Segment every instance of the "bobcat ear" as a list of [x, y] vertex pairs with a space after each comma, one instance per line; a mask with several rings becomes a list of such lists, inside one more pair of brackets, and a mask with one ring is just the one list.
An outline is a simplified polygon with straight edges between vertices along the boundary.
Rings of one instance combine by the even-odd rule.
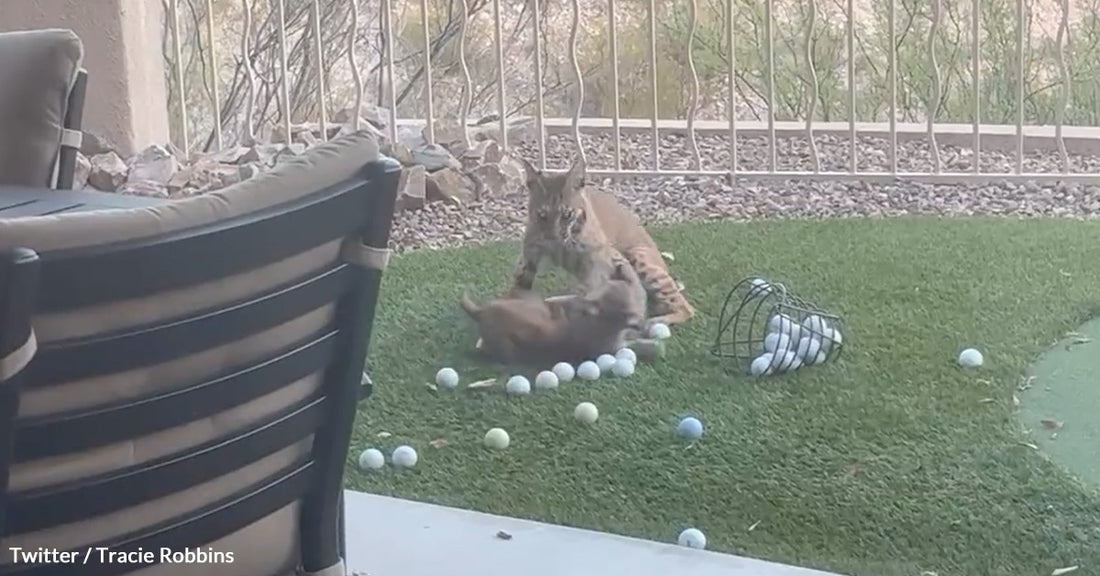
[[567, 176], [573, 189], [579, 189], [585, 186], [586, 172], [586, 160], [582, 157], [578, 157], [571, 166]]
[[532, 180], [541, 176], [541, 172], [532, 164], [527, 160], [521, 157], [520, 159], [525, 171], [525, 176], [527, 181]]

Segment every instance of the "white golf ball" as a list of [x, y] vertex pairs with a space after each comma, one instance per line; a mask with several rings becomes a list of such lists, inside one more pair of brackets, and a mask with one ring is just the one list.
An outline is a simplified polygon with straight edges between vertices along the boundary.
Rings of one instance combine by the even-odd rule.
[[501, 428], [491, 428], [486, 434], [484, 438], [484, 445], [489, 448], [499, 450], [507, 448], [510, 443], [510, 438], [507, 432]]
[[982, 353], [976, 349], [972, 348], [964, 349], [959, 355], [958, 360], [959, 365], [966, 368], [974, 368], [979, 367], [983, 364], [984, 360]]
[[618, 359], [627, 359], [632, 362], [637, 363], [637, 355], [632, 349], [628, 348], [622, 348], [614, 355]]
[[385, 463], [385, 459], [383, 453], [379, 450], [374, 448], [370, 448], [363, 451], [358, 458], [358, 464], [361, 470], [378, 470], [384, 467]]
[[694, 528], [689, 528], [681, 532], [678, 538], [678, 544], [685, 547], [703, 550], [706, 546], [706, 538], [702, 531]]
[[827, 353], [834, 347], [841, 347], [843, 338], [839, 330], [835, 328], [829, 327], [824, 330], [821, 340], [821, 349]]
[[776, 332], [768, 333], [764, 340], [764, 351], [775, 353], [778, 350], [782, 349], [784, 350], [790, 348], [790, 339], [787, 335]]
[[599, 367], [594, 361], [585, 361], [579, 365], [576, 371], [576, 375], [583, 380], [593, 381], [599, 379], [601, 371]]
[[781, 355], [777, 353], [773, 358], [772, 366], [776, 371], [781, 372], [794, 369], [795, 368], [795, 364], [798, 360], [797, 354], [792, 350], [787, 350]]
[[649, 337], [659, 340], [667, 339], [671, 337], [671, 331], [668, 325], [661, 323], [655, 323], [649, 328]]
[[750, 282], [751, 287], [749, 291], [749, 296], [756, 296], [765, 294], [769, 292], [771, 288], [770, 284], [765, 280], [761, 278], [753, 278]]
[[510, 377], [506, 384], [506, 393], [513, 395], [528, 395], [531, 391], [531, 385], [529, 381], [526, 377], [519, 375]]
[[750, 366], [750, 372], [755, 376], [759, 376], [769, 374], [772, 369], [771, 365], [773, 360], [773, 353], [764, 353], [753, 360]]
[[446, 367], [439, 370], [436, 375], [435, 380], [437, 386], [447, 389], [452, 389], [458, 386], [459, 380], [459, 374], [452, 368]]
[[596, 363], [600, 371], [601, 375], [607, 374], [615, 363], [617, 358], [610, 354], [603, 354], [596, 358]]
[[403, 445], [396, 448], [393, 452], [391, 458], [394, 466], [402, 468], [410, 468], [415, 466], [418, 460], [417, 452], [411, 446]]
[[568, 382], [572, 380], [577, 372], [571, 364], [564, 362], [559, 362], [552, 368], [552, 372], [557, 376], [559, 382]]
[[559, 377], [552, 371], [541, 371], [536, 376], [534, 384], [535, 388], [541, 390], [552, 390], [557, 388], [559, 384]]
[[821, 351], [821, 342], [816, 338], [805, 334], [797, 343], [795, 350], [799, 358], [809, 363], [818, 363], [814, 361], [818, 356]]
[[582, 402], [575, 407], [574, 413], [574, 417], [581, 422], [585, 424], [593, 424], [598, 418], [598, 409], [592, 402]]
[[803, 319], [801, 324], [804, 329], [810, 332], [818, 335], [822, 335], [828, 327], [825, 319], [818, 315], [810, 315]]
[[780, 313], [770, 317], [768, 323], [768, 331], [774, 333], [779, 333], [788, 336], [790, 339], [797, 340], [801, 332], [801, 325], [788, 315]]
[[628, 377], [634, 374], [635, 370], [635, 363], [627, 358], [620, 358], [615, 361], [611, 368], [611, 371], [614, 376], [622, 378]]

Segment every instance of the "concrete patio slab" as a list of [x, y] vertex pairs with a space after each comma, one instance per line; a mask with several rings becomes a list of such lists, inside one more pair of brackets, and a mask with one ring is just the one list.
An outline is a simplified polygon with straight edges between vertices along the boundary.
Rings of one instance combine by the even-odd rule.
[[[680, 546], [457, 509], [350, 491], [346, 491], [348, 571], [373, 576], [576, 576], [605, 576], [612, 574], [643, 576], [834, 576], [829, 573], [713, 552], [687, 549]], [[499, 530], [512, 534], [510, 541], [496, 537]]]

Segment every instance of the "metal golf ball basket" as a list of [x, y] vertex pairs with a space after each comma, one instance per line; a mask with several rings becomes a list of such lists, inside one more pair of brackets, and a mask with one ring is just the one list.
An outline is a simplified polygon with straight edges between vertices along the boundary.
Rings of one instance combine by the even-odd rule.
[[721, 310], [717, 335], [712, 352], [715, 356], [735, 359], [738, 369], [755, 376], [761, 376], [795, 371], [805, 366], [821, 365], [833, 361], [840, 356], [843, 346], [843, 334], [846, 330], [841, 318], [799, 297], [788, 290], [785, 285], [757, 277], [748, 277], [737, 283], [727, 294]]

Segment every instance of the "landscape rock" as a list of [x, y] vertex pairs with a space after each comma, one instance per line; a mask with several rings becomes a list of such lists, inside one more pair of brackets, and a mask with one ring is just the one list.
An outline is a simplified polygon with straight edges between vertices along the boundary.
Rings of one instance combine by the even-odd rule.
[[512, 159], [507, 158], [501, 163], [488, 163], [475, 167], [471, 172], [471, 177], [480, 182], [480, 192], [491, 197], [496, 197], [517, 192], [524, 183], [524, 172]]
[[426, 204], [426, 169], [422, 166], [410, 166], [403, 168], [399, 182], [399, 192], [396, 203], [396, 210], [399, 211], [420, 209]]
[[179, 170], [179, 164], [174, 156], [165, 147], [158, 145], [151, 145], [129, 161], [130, 170], [129, 171], [128, 180], [139, 181], [145, 180], [157, 182], [167, 185], [172, 176]]
[[168, 184], [149, 180], [128, 180], [116, 191], [121, 194], [165, 198], [169, 198]]
[[441, 170], [447, 168], [462, 169], [462, 164], [447, 149], [437, 144], [438, 145], [427, 145], [419, 148], [413, 149], [411, 153], [412, 159], [412, 163], [423, 166], [430, 172]]
[[425, 197], [428, 202], [442, 201], [450, 204], [461, 205], [474, 199], [476, 190], [476, 184], [459, 170], [451, 167], [450, 167], [427, 174], [425, 186]]
[[107, 152], [95, 155], [89, 158], [90, 168], [87, 183], [97, 190], [106, 191], [116, 191], [127, 179], [129, 168], [125, 162], [114, 152]]
[[80, 152], [89, 158], [93, 156], [116, 151], [115, 146], [105, 137], [99, 134], [93, 132], [83, 131]]
[[90, 160], [83, 154], [77, 151], [74, 170], [73, 181], [73, 190], [80, 190], [86, 186], [91, 170], [91, 165]]

